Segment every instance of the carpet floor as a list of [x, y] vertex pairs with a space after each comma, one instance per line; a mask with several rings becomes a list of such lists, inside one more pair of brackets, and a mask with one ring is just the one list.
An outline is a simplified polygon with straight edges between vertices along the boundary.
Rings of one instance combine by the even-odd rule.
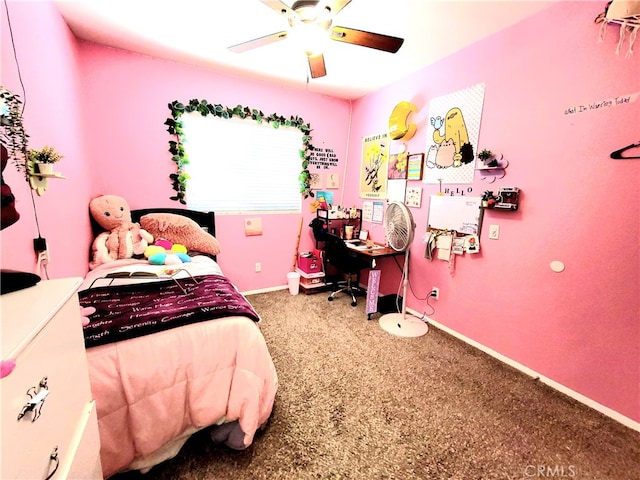
[[297, 479], [447, 479], [497, 479], [562, 478], [607, 480], [640, 479], [640, 434], [527, 376], [433, 327], [421, 338], [399, 338], [380, 329], [377, 314], [368, 322], [363, 299], [353, 308], [345, 295], [330, 303], [325, 294], [291, 296], [286, 290], [248, 296], [262, 320], [261, 326], [279, 375], [279, 387], [272, 418], [246, 451], [234, 451], [211, 442], [205, 429], [192, 437], [175, 458], [158, 465], [145, 474], [132, 472], [116, 475], [113, 480]]

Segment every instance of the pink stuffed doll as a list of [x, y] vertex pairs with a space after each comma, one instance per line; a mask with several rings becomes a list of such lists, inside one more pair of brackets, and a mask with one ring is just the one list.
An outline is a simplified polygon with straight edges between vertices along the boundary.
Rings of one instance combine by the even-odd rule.
[[92, 260], [89, 265], [89, 269], [94, 269], [100, 265], [116, 260], [130, 258], [135, 254], [139, 255], [143, 254], [148, 245], [153, 242], [153, 236], [140, 227], [139, 223], [131, 223], [131, 212], [128, 204], [124, 198], [114, 195], [103, 195], [91, 200], [89, 207], [92, 218], [106, 231], [98, 235], [95, 239], [92, 246]]

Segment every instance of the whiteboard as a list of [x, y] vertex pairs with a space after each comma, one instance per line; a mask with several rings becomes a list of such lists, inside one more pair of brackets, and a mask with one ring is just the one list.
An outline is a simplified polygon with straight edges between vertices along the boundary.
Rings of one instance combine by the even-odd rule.
[[430, 195], [428, 227], [445, 230], [453, 230], [459, 233], [479, 235], [481, 226], [483, 210], [481, 208], [482, 197], [452, 196]]

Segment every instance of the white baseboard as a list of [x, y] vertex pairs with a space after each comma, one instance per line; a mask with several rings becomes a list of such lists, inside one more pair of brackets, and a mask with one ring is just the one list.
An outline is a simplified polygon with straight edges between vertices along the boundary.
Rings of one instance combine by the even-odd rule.
[[283, 285], [285, 286], [280, 286], [272, 287], [261, 289], [242, 292], [241, 293], [246, 296], [247, 295], [251, 295], [255, 294], [266, 293], [275, 291], [288, 289], [288, 285]]
[[[633, 420], [553, 380], [487, 347], [430, 318], [427, 318], [429, 324], [484, 352], [502, 362], [541, 382], [562, 393], [591, 408], [607, 416], [629, 428], [640, 432], [640, 423]], [[406, 311], [420, 318], [422, 314], [408, 307]]]
[[[476, 348], [532, 378], [537, 380], [562, 393], [587, 406], [609, 417], [627, 427], [640, 432], [640, 423], [629, 418], [612, 409], [601, 404], [555, 381], [487, 347], [432, 319], [427, 317], [429, 324]], [[258, 294], [287, 289], [287, 285], [243, 292], [244, 295]], [[407, 312], [419, 318], [422, 318], [422, 314], [410, 308], [406, 308]]]

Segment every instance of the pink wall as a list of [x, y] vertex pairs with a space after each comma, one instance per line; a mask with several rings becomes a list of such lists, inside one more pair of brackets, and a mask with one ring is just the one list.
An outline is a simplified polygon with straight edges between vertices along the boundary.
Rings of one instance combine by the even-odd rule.
[[[92, 197], [102, 194], [117, 194], [126, 198], [132, 208], [182, 205], [169, 199], [174, 193], [168, 175], [175, 171], [168, 152], [169, 135], [164, 124], [170, 112], [166, 105], [173, 100], [187, 101], [195, 97], [228, 106], [240, 104], [285, 116], [298, 115], [311, 124], [313, 143], [319, 147], [332, 148], [340, 160], [339, 171], [344, 168], [349, 105], [346, 101], [256, 81], [251, 81], [210, 70], [157, 59], [75, 40], [54, 7], [45, 1], [35, 4], [8, 2], [30, 106], [25, 113], [25, 123], [35, 148], [49, 143], [66, 156], [58, 167], [70, 179], [58, 185], [52, 181], [44, 197], [36, 198], [42, 234], [48, 241], [52, 259], [48, 273], [53, 277], [86, 274], [87, 262], [79, 253], [88, 252], [91, 240], [87, 206]], [[292, 267], [301, 215], [263, 215], [263, 236], [244, 237], [244, 220], [255, 216], [218, 216], [218, 235], [223, 251], [218, 260], [225, 271], [243, 291], [286, 285], [286, 274]], [[29, 210], [30, 191], [12, 168], [8, 169], [10, 184], [20, 202], [18, 207], [23, 217], [18, 223], [2, 232], [2, 267], [32, 271], [35, 263], [31, 242], [35, 235], [35, 220]], [[3, 27], [2, 58], [3, 64], [2, 85], [18, 93], [20, 84], [9, 75], [12, 71], [10, 45]], [[312, 236], [307, 226], [312, 216], [308, 198], [303, 204], [303, 227], [300, 244], [301, 252], [313, 248]], [[47, 34], [46, 40], [36, 40], [29, 34], [39, 23]], [[39, 121], [48, 130], [40, 142], [36, 130]], [[28, 70], [43, 69], [44, 64], [54, 73], [32, 74]], [[256, 262], [262, 263], [262, 272], [255, 273]], [[56, 112], [56, 121], [51, 121], [51, 111]]]
[[[333, 148], [344, 166], [349, 103], [345, 101], [217, 73], [203, 68], [163, 61], [89, 43], [81, 42], [80, 47], [85, 123], [84, 136], [87, 142], [89, 156], [99, 165], [103, 165], [102, 174], [93, 190], [94, 194], [113, 193], [124, 196], [133, 208], [156, 206], [181, 206], [168, 198], [175, 194], [168, 175], [176, 170], [168, 152], [168, 141], [176, 139], [169, 135], [164, 124], [170, 113], [167, 104], [176, 99], [185, 103], [195, 98], [232, 107], [238, 104], [285, 116], [298, 115], [311, 124], [314, 145]], [[244, 216], [232, 215], [218, 216], [216, 224], [223, 252], [218, 261], [227, 275], [244, 291], [286, 285], [286, 274], [292, 267], [301, 215], [264, 214]], [[305, 201], [301, 251], [311, 249], [309, 200]], [[257, 216], [262, 218], [263, 236], [245, 237], [244, 220]], [[262, 271], [256, 274], [254, 265], [262, 263]]]
[[43, 196], [33, 195], [25, 180], [10, 163], [4, 174], [16, 198], [16, 206], [21, 216], [20, 221], [0, 233], [2, 268], [33, 271], [36, 261], [32, 242], [38, 235], [34, 205], [36, 210], [41, 234], [47, 241], [51, 259], [48, 272], [50, 278], [84, 275], [88, 266], [78, 252], [88, 251], [87, 234], [89, 227], [87, 204], [91, 186], [90, 167], [84, 148], [85, 143], [81, 131], [80, 109], [82, 101], [78, 73], [77, 42], [53, 5], [47, 2], [27, 3], [11, 1], [7, 2], [19, 68], [26, 95], [22, 91], [8, 25], [4, 1], [1, 10], [1, 85], [25, 99], [24, 124], [30, 138], [29, 147], [39, 149], [46, 145], [54, 146], [64, 157], [55, 167], [68, 179], [49, 181], [49, 187]]
[[[424, 299], [432, 286], [440, 287], [440, 300], [430, 302], [437, 308], [432, 319], [580, 393], [635, 420], [640, 420], [640, 261], [638, 245], [640, 218], [640, 160], [610, 160], [609, 153], [639, 140], [640, 99], [627, 105], [565, 116], [565, 109], [640, 91], [640, 61], [636, 54], [631, 60], [614, 54], [618, 27], [611, 26], [604, 43], [597, 43], [598, 26], [592, 21], [602, 8], [600, 3], [561, 2], [549, 10], [469, 48], [368, 97], [355, 102], [350, 146], [350, 185], [358, 185], [357, 159], [364, 136], [383, 131], [393, 106], [402, 99], [414, 102], [420, 110], [413, 119], [419, 126], [416, 136], [407, 143], [409, 152], [425, 152], [429, 99], [485, 82], [485, 94], [479, 147], [502, 153], [510, 163], [506, 176], [489, 187], [517, 186], [523, 190], [521, 209], [516, 212], [490, 211], [485, 214], [480, 254], [457, 259], [454, 275], [450, 275], [447, 262], [424, 260], [424, 244], [419, 240], [427, 227], [429, 195], [437, 193], [438, 186], [409, 182], [424, 189], [421, 209], [412, 209], [419, 233], [411, 251], [410, 279], [414, 294]], [[383, 287], [387, 293], [395, 292], [401, 275], [389, 259], [383, 266]], [[431, 312], [426, 303], [409, 293], [408, 306], [420, 312]], [[500, 240], [488, 240], [488, 224], [500, 224]], [[559, 259], [567, 266], [563, 273], [553, 273], [548, 264]], [[484, 181], [474, 180], [472, 194], [481, 195], [488, 187]], [[347, 192], [347, 202], [359, 202], [356, 188]]]
[[[361, 205], [357, 190], [362, 137], [385, 130], [390, 109], [401, 100], [410, 100], [421, 109], [414, 117], [420, 128], [409, 144], [409, 151], [424, 152], [429, 100], [482, 82], [486, 84], [480, 145], [503, 153], [510, 163], [506, 177], [491, 186], [519, 186], [524, 193], [520, 212], [487, 212], [484, 224], [498, 223], [502, 229], [499, 241], [488, 241], [485, 227], [480, 255], [459, 259], [453, 276], [442, 261], [426, 262], [419, 239], [427, 224], [428, 195], [437, 189], [424, 184], [422, 208], [413, 210], [419, 232], [412, 249], [411, 285], [420, 298], [434, 285], [441, 287], [441, 299], [436, 302], [435, 320], [631, 419], [640, 421], [639, 248], [640, 162], [609, 160], [609, 152], [636, 141], [640, 102], [600, 111], [564, 116], [567, 107], [640, 91], [640, 61], [615, 56], [615, 30], [599, 45], [593, 19], [602, 8], [598, 3], [562, 2], [539, 15], [444, 60], [400, 82], [353, 103], [351, 134], [349, 139], [350, 103], [275, 85], [75, 41], [51, 3], [8, 3], [28, 100], [25, 121], [35, 147], [52, 143], [65, 157], [59, 167], [69, 179], [51, 185], [45, 196], [36, 198], [41, 230], [52, 250], [51, 277], [84, 275], [90, 236], [86, 209], [91, 196], [111, 192], [127, 197], [132, 207], [176, 206], [168, 176], [172, 168], [167, 149], [169, 137], [164, 125], [168, 101], [200, 98], [230, 106], [241, 104], [284, 115], [299, 115], [312, 124], [315, 145], [334, 149], [338, 158], [345, 205]], [[219, 263], [243, 291], [283, 285], [291, 265], [300, 217], [296, 215], [263, 215], [264, 236], [244, 237], [244, 216], [219, 216], [219, 238], [224, 249]], [[32, 269], [31, 240], [37, 235], [28, 188], [10, 167], [7, 177], [18, 198], [22, 220], [0, 234], [3, 268]], [[2, 10], [2, 85], [20, 93], [5, 17]], [[383, 293], [396, 292], [399, 275], [392, 260], [383, 262]], [[301, 250], [312, 248], [307, 200], [305, 204]], [[408, 306], [418, 311], [428, 310], [425, 302], [408, 295]], [[549, 269], [550, 260], [564, 261], [567, 269], [558, 275]], [[479, 195], [487, 186], [477, 180], [472, 186]], [[380, 240], [383, 232], [378, 225], [370, 231]], [[262, 273], [254, 273], [254, 263], [262, 263]]]

